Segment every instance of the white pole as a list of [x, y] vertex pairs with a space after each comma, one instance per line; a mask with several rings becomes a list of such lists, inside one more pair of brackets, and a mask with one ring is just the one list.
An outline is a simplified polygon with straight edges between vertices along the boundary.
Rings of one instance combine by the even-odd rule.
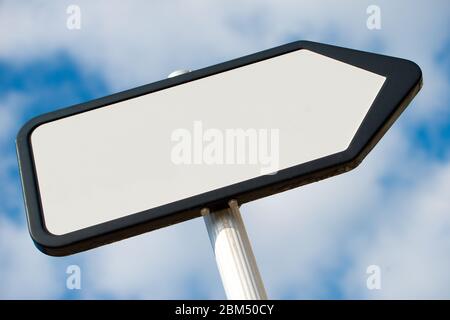
[[[204, 208], [202, 212], [211, 243], [215, 254], [217, 264], [227, 298], [231, 300], [266, 300], [267, 296], [251, 245], [239, 210], [239, 206], [236, 200], [230, 200], [228, 204], [230, 208], [211, 213], [208, 208]], [[168, 77], [169, 78], [190, 72], [189, 70], [178, 70], [171, 73]]]
[[202, 213], [214, 252], [217, 264], [227, 298], [231, 300], [258, 300], [267, 299], [267, 295], [257, 265], [256, 261], [239, 209], [238, 202], [232, 199], [229, 203], [229, 208], [211, 213], [206, 208], [202, 210]]

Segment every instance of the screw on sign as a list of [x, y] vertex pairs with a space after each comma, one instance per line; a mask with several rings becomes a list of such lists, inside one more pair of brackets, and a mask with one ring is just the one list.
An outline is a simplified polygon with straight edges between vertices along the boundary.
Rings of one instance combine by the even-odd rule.
[[[168, 79], [39, 116], [26, 123], [17, 135], [17, 150], [31, 237], [42, 252], [56, 256], [72, 254], [204, 215], [228, 298], [265, 299], [266, 295], [238, 207], [254, 200], [345, 172], [356, 167], [381, 138], [422, 87], [422, 72], [416, 64], [408, 60], [306, 41], [298, 41], [202, 69], [189, 72], [177, 72]], [[192, 132], [177, 137], [182, 140], [200, 136], [200, 143], [193, 141], [189, 148], [179, 151], [208, 156], [208, 163], [181, 164], [171, 160], [174, 149], [173, 132], [184, 132], [200, 122], [205, 130], [199, 136]], [[273, 161], [270, 172], [261, 171], [263, 154], [269, 150]], [[230, 131], [236, 142], [232, 155], [221, 143]], [[256, 133], [276, 131], [275, 140]], [[252, 136], [257, 143], [246, 144]]]

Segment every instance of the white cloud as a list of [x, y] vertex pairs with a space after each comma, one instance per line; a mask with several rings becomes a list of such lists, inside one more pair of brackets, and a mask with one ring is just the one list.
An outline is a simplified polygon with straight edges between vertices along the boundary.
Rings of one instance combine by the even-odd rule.
[[[413, 192], [401, 192], [392, 206], [388, 206], [384, 209], [388, 214], [385, 219], [379, 222], [376, 232], [357, 247], [354, 253], [358, 258], [353, 267], [348, 270], [342, 285], [348, 297], [390, 299], [394, 298], [411, 299], [441, 299], [450, 297], [450, 275], [448, 271], [450, 266], [450, 258], [448, 254], [450, 247], [450, 204], [448, 200], [448, 195], [450, 191], [450, 164], [436, 165], [425, 173], [427, 177], [418, 186]], [[371, 264], [375, 264], [381, 267], [382, 290], [368, 290], [365, 286], [365, 268]]]
[[151, 1], [76, 1], [81, 9], [82, 25], [81, 30], [67, 30], [66, 25], [68, 1], [50, 2], [30, 2], [4, 1], [0, 6], [0, 31], [14, 28], [14, 32], [3, 32], [0, 38], [0, 57], [18, 63], [60, 50], [66, 50], [85, 68], [105, 75], [107, 81], [117, 89], [161, 79], [176, 68], [197, 68], [281, 44], [289, 40], [304, 38], [363, 49], [383, 48], [382, 52], [415, 60], [423, 67], [426, 84], [420, 98], [423, 106], [411, 116], [421, 121], [425, 116], [433, 118], [433, 111], [441, 105], [435, 102], [448, 97], [449, 78], [435, 61], [436, 55], [445, 48], [449, 35], [444, 31], [449, 29], [448, 1], [436, 1], [431, 7], [427, 2], [394, 1], [378, 1], [382, 16], [382, 30], [371, 31], [366, 28], [366, 9], [371, 1], [282, 1], [242, 1], [234, 0], [219, 4], [211, 1], [179, 1]]
[[91, 297], [112, 295], [116, 298], [158, 299], [182, 299], [193, 295], [197, 298], [224, 298], [219, 276], [210, 246], [206, 229], [201, 220], [197, 219], [156, 231], [84, 254], [85, 285], [83, 291], [83, 297], [87, 298]]
[[[413, 106], [360, 167], [351, 173], [244, 205], [242, 209], [270, 297], [325, 297], [331, 281], [337, 282], [338, 289], [347, 297], [449, 297], [448, 272], [450, 262], [447, 256], [450, 230], [441, 229], [448, 225], [446, 197], [449, 190], [447, 166], [434, 165], [407, 140], [402, 130], [402, 123], [434, 122], [447, 116], [449, 77], [436, 59], [448, 42], [448, 1], [437, 1], [431, 7], [427, 2], [379, 1], [382, 12], [382, 30], [370, 32], [366, 27], [366, 8], [371, 2], [351, 1], [343, 2], [257, 1], [229, 1], [219, 4], [208, 1], [178, 1], [167, 2], [77, 1], [82, 11], [82, 28], [79, 32], [66, 29], [66, 7], [73, 2], [33, 2], [3, 1], [0, 5], [0, 59], [16, 65], [65, 50], [87, 72], [100, 73], [115, 90], [161, 79], [175, 69], [201, 67], [284, 43], [294, 38], [328, 42], [368, 50], [380, 48], [382, 52], [416, 60], [423, 69], [425, 86]], [[146, 298], [223, 297], [209, 242], [201, 218], [75, 256], [83, 271], [82, 297], [106, 296], [116, 298]], [[8, 289], [0, 292], [1, 297], [59, 297], [64, 279], [55, 276], [55, 259], [43, 256], [34, 249], [24, 227], [18, 227], [3, 217], [0, 226], [0, 262], [0, 277], [7, 278]], [[365, 288], [365, 268], [370, 264], [379, 264], [383, 270], [383, 291], [369, 293]], [[0, 143], [9, 143], [11, 124], [17, 117], [2, 105], [0, 109]], [[395, 175], [403, 185], [386, 189], [382, 178]], [[58, 259], [61, 265], [72, 258]], [[2, 175], [2, 189], [8, 187]]]
[[[11, 152], [14, 148], [16, 131], [17, 129], [23, 104], [27, 102], [27, 98], [20, 94], [15, 92], [7, 92], [0, 102], [0, 210], [9, 210], [22, 211], [23, 207], [21, 192], [16, 180], [12, 177], [12, 173], [17, 167], [17, 162], [15, 153]], [[23, 222], [25, 222], [25, 217], [21, 217]]]
[[30, 240], [27, 230], [21, 226], [19, 227], [4, 217], [2, 212], [0, 219], [0, 299], [43, 299], [54, 298], [62, 293], [65, 285], [64, 281], [57, 281], [58, 277], [58, 270], [54, 265], [49, 262], [50, 258], [39, 253]]
[[0, 101], [0, 145], [4, 145], [8, 143], [6, 139], [15, 134], [14, 130], [16, 129], [18, 121], [19, 121], [18, 116], [20, 112], [20, 106], [25, 103], [25, 97], [15, 92], [7, 92], [6, 96], [2, 97], [2, 101]]

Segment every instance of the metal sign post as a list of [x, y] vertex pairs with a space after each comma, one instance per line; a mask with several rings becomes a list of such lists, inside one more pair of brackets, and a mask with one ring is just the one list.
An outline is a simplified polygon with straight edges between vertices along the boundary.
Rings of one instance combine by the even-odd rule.
[[[229, 300], [266, 300], [267, 296], [246, 229], [236, 200], [230, 200], [228, 203], [229, 207], [225, 209], [215, 212], [210, 212], [209, 208], [204, 208], [201, 212], [204, 219], [215, 257], [226, 295]], [[183, 69], [174, 71], [167, 76], [170, 78], [190, 72], [190, 70]]]
[[240, 213], [238, 204], [236, 200], [231, 200], [229, 203], [229, 208], [215, 212], [209, 212], [209, 209], [203, 209], [202, 213], [211, 242], [224, 288], [228, 299], [233, 300], [260, 300], [267, 299], [267, 296], [251, 245]]

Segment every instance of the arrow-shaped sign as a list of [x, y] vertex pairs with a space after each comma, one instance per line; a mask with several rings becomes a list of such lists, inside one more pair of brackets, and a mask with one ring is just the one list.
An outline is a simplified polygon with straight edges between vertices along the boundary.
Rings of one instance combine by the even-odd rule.
[[65, 255], [91, 248], [200, 216], [202, 209], [219, 210], [225, 208], [230, 199], [236, 199], [240, 204], [342, 173], [356, 167], [380, 139], [420, 89], [422, 81], [421, 70], [415, 63], [402, 59], [305, 41], [299, 41], [85, 103], [42, 115], [29, 121], [20, 131], [17, 138], [17, 148], [31, 237], [42, 251], [52, 255]]

